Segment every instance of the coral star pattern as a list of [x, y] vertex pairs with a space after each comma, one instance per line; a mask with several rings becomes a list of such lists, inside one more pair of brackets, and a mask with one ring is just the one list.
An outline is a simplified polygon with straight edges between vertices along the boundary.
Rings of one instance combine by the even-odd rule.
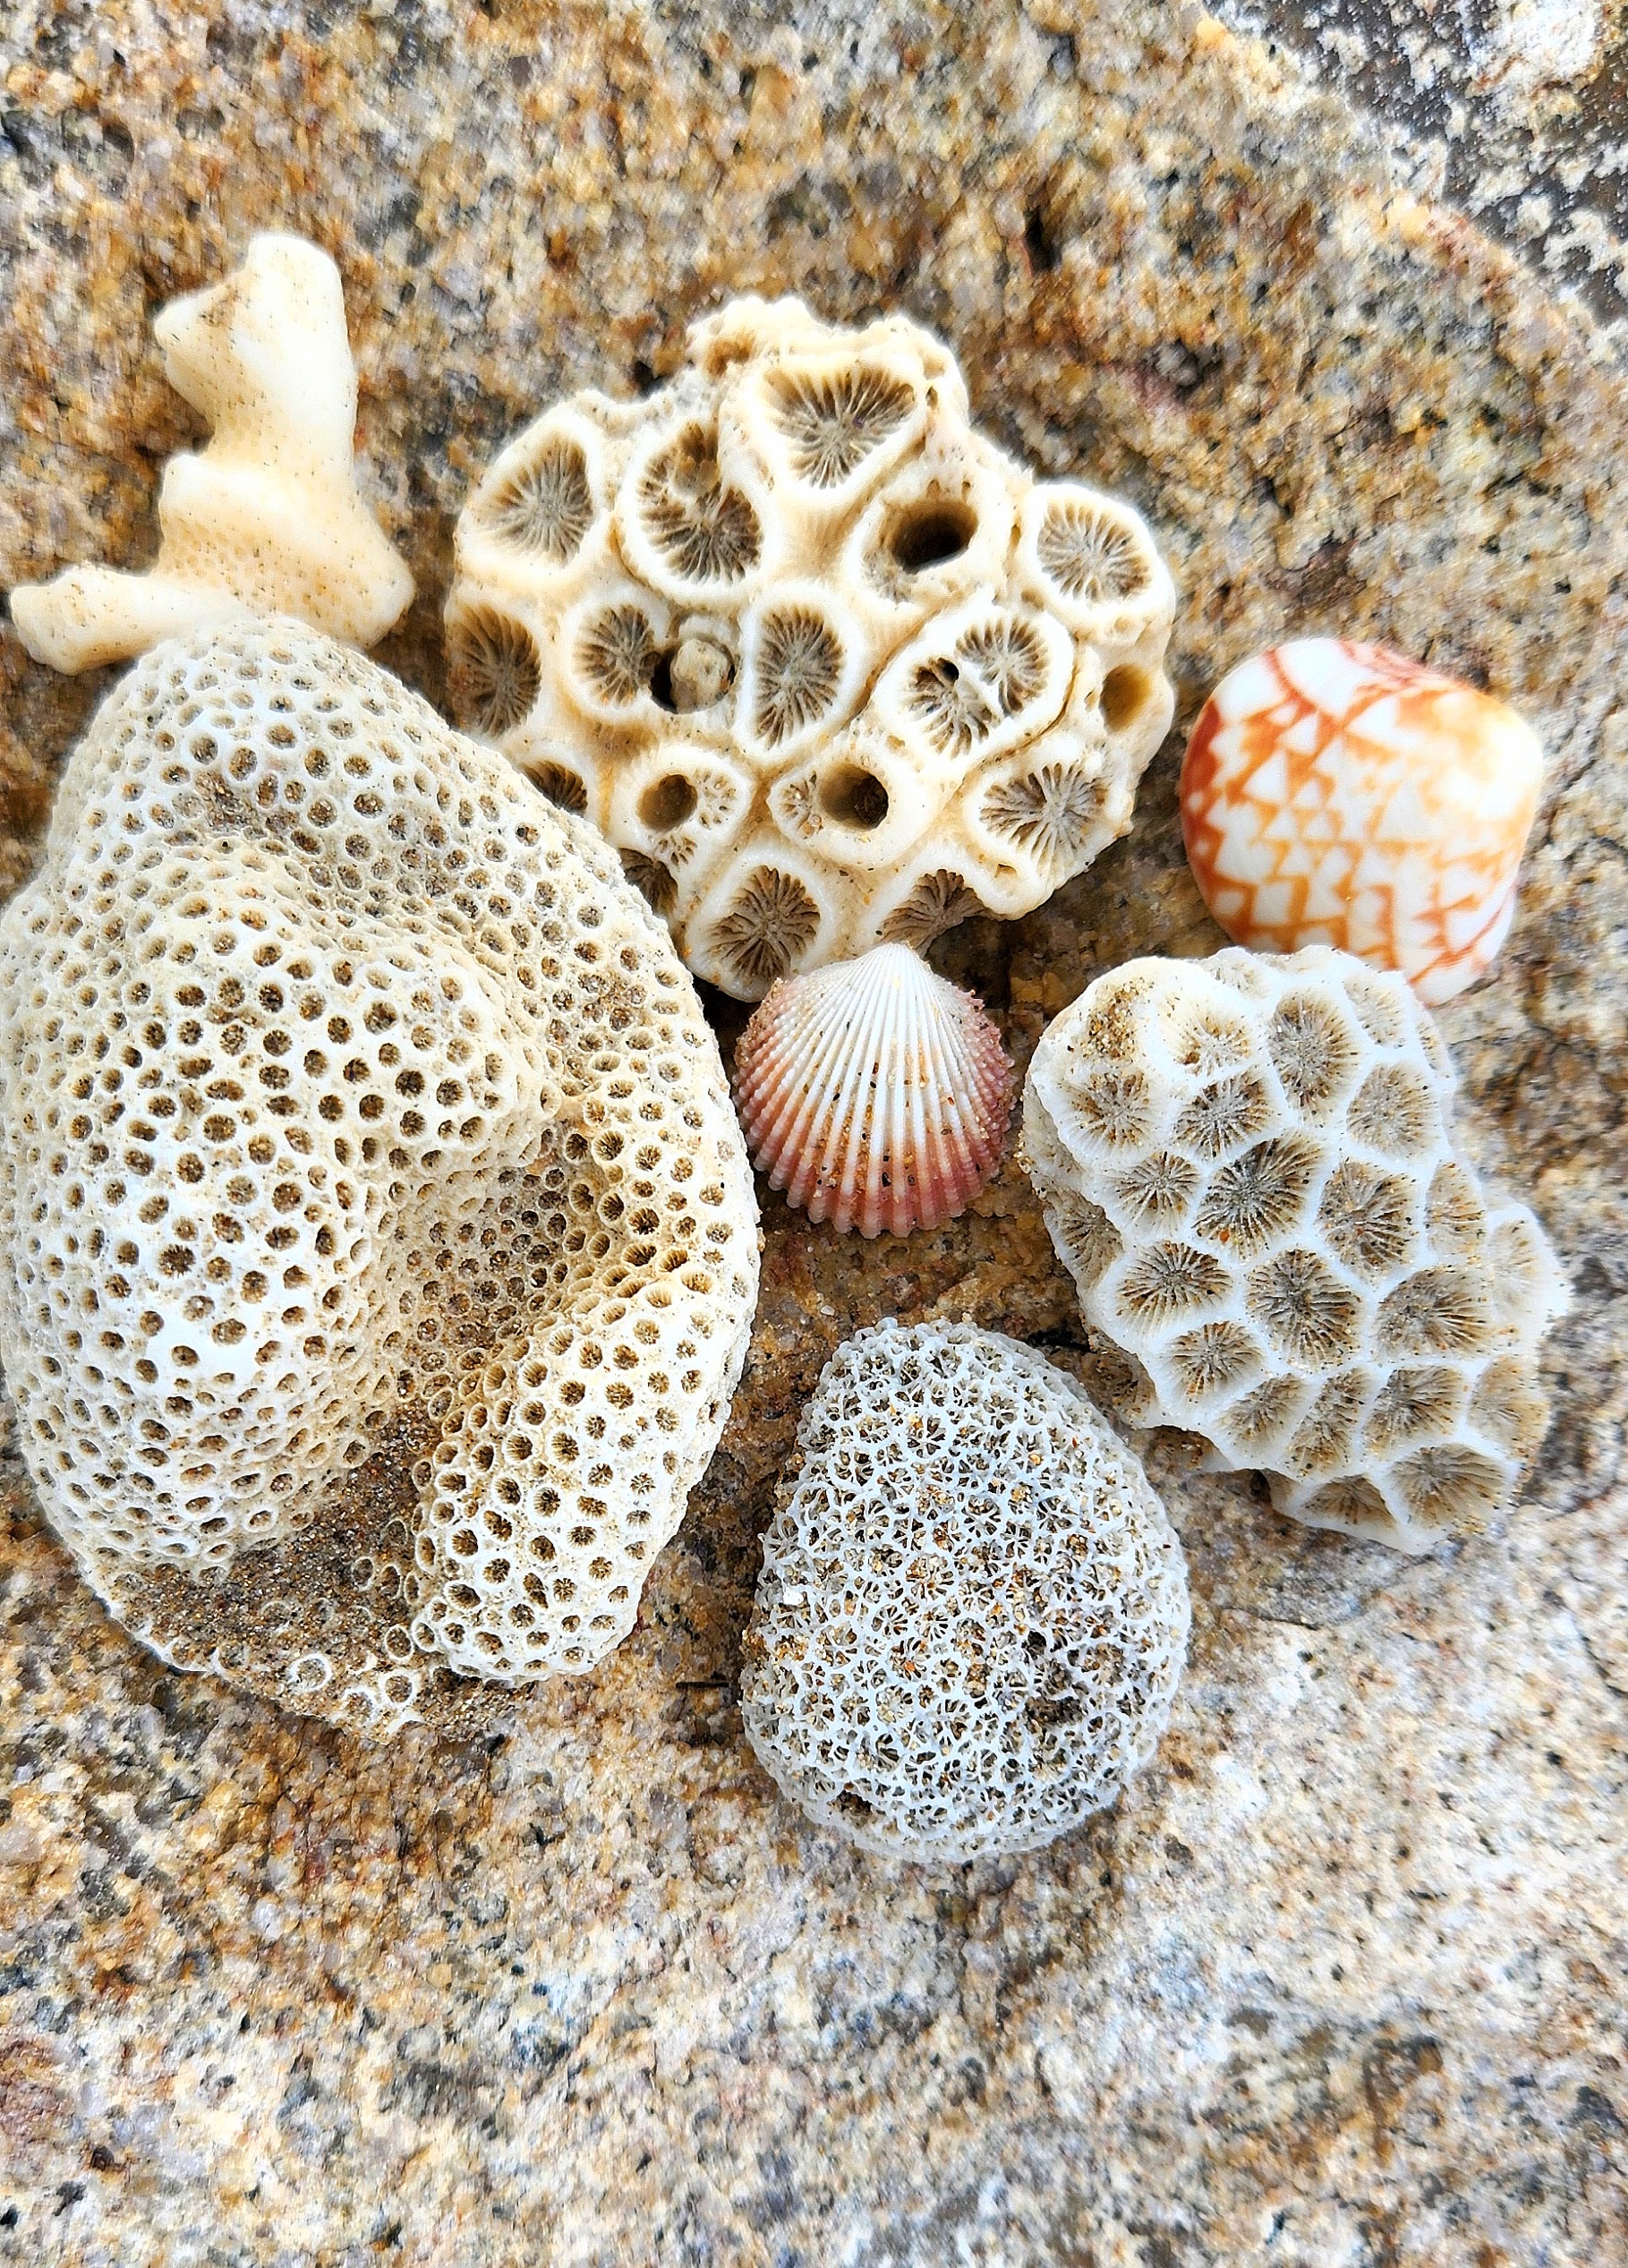
[[1227, 951], [1203, 963], [1137, 959], [1098, 979], [1045, 1033], [1031, 1062], [1024, 1102], [1023, 1144], [1054, 1244], [1075, 1276], [1087, 1320], [1121, 1350], [1130, 1369], [1127, 1417], [1198, 1431], [1229, 1465], [1264, 1469], [1277, 1508], [1302, 1521], [1423, 1551], [1450, 1533], [1476, 1532], [1504, 1511], [1547, 1423], [1537, 1373], [1539, 1340], [1566, 1299], [1551, 1251], [1527, 1208], [1490, 1203], [1450, 1143], [1451, 1063], [1432, 1023], [1402, 981], [1326, 947], [1281, 959]]
[[1181, 1548], [1140, 1467], [1073, 1380], [1019, 1343], [961, 1324], [862, 1331], [831, 1358], [798, 1432], [799, 1471], [779, 1496], [746, 1641], [741, 1709], [750, 1743], [776, 1782], [812, 1819], [882, 1856], [948, 1864], [1040, 1847], [1110, 1803], [1152, 1753], [1167, 1723], [1184, 1658], [1190, 1613]]
[[0, 917], [0, 1343], [23, 1450], [52, 1523], [115, 1615], [165, 1657], [379, 1735], [417, 1719], [465, 1730], [493, 1708], [493, 1688], [592, 1667], [631, 1627], [644, 1580], [715, 1445], [743, 1360], [757, 1286], [756, 1219], [749, 1172], [715, 1044], [668, 937], [601, 840], [362, 658], [287, 621], [161, 644], [109, 696], [67, 767], [42, 870]]
[[954, 360], [926, 331], [897, 316], [851, 332], [817, 321], [797, 302], [742, 300], [693, 328], [685, 368], [644, 402], [626, 405], [587, 392], [550, 410], [499, 455], [459, 518], [447, 623], [450, 689], [459, 718], [601, 827], [671, 928], [691, 968], [741, 999], [760, 999], [776, 980], [898, 940], [920, 945], [972, 912], [1026, 913], [1127, 830], [1137, 780], [1168, 726], [1173, 700], [1163, 665], [1175, 602], [1170, 576], [1135, 510], [1077, 482], [1038, 482], [974, 431]]
[[1281, 952], [1326, 942], [1406, 976], [1427, 1005], [1444, 1003], [1485, 972], [1507, 934], [1514, 911], [1517, 870], [1538, 805], [1543, 759], [1535, 734], [1507, 704], [1382, 648], [1325, 637], [1297, 640], [1257, 656], [1232, 671], [1211, 695], [1192, 733], [1181, 777], [1181, 807], [1189, 861], [1211, 914], [1238, 943]]
[[130, 658], [163, 638], [252, 612], [290, 614], [356, 646], [373, 645], [405, 610], [413, 581], [356, 490], [353, 443], [358, 395], [338, 272], [328, 255], [296, 236], [266, 233], [252, 239], [242, 267], [217, 286], [171, 303], [153, 326], [171, 385], [209, 421], [213, 436], [202, 452], [173, 456], [165, 471], [158, 507], [161, 544], [155, 566], [137, 575], [96, 566], [70, 567], [49, 584], [19, 586], [11, 598], [13, 621], [31, 655], [69, 672]]

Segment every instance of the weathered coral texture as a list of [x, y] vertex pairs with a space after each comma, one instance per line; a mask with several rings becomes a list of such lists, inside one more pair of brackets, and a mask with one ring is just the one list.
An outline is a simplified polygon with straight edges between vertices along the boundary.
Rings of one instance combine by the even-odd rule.
[[1190, 866], [1211, 912], [1237, 943], [1284, 953], [1317, 942], [1339, 946], [1377, 968], [1401, 970], [1427, 1005], [1444, 1003], [1485, 972], [1507, 934], [1514, 914], [1517, 872], [1536, 811], [1542, 780], [1542, 752], [1533, 729], [1504, 703], [1385, 649], [1332, 637], [1293, 640], [1234, 668], [1211, 695], [1190, 736], [1181, 780], [1181, 822]]
[[[65, 773], [43, 873], [0, 919], [0, 1343], [25, 1453], [57, 1531], [123, 1620], [173, 1658], [277, 1684], [226, 1607], [258, 1591], [283, 1593], [283, 1692], [384, 1730], [423, 1714], [449, 1669], [509, 1683], [592, 1665], [631, 1627], [644, 1579], [715, 1444], [746, 1344], [756, 1280], [754, 1200], [715, 1046], [667, 938], [599, 841], [371, 663], [288, 622], [160, 645], [105, 704]], [[389, 1510], [339, 1570], [320, 1568], [322, 1530], [350, 1533], [359, 1488]]]
[[584, 392], [546, 413], [500, 454], [461, 516], [447, 620], [450, 687], [463, 721], [499, 742], [558, 801], [593, 818], [672, 929], [691, 968], [743, 1000], [761, 997], [776, 978], [897, 940], [921, 945], [973, 912], [1025, 913], [1127, 830], [1137, 780], [1169, 724], [1174, 700], [1162, 667], [1174, 606], [1172, 581], [1136, 511], [1077, 482], [1039, 482], [972, 428], [961, 377], [945, 347], [902, 315], [852, 331], [819, 322], [797, 302], [747, 298], [693, 326], [684, 370], [644, 405]]
[[1165, 1727], [1184, 1658], [1190, 1615], [1181, 1548], [1140, 1467], [1072, 1378], [1018, 1342], [965, 1325], [883, 1326], [845, 1343], [827, 1366], [798, 1432], [799, 1467], [767, 1532], [742, 1684], [742, 1717], [756, 1753], [786, 1793], [814, 1819], [882, 1855], [949, 1863], [1041, 1846], [1109, 1803], [1153, 1752]]
[[1399, 977], [1370, 972], [1350, 956], [1316, 946], [1290, 958], [1224, 951], [1206, 963], [1137, 959], [1101, 978], [1049, 1028], [1031, 1062], [1023, 1138], [1054, 1244], [1076, 1277], [1087, 1317], [1131, 1359], [1128, 1415], [1202, 1432], [1232, 1464], [1266, 1471], [1277, 1508], [1306, 1522], [1425, 1551], [1446, 1534], [1477, 1532], [1505, 1508], [1547, 1425], [1536, 1347], [1565, 1297], [1547, 1239], [1526, 1206], [1490, 1205], [1449, 1138], [1452, 1062], [1430, 1019]]
[[161, 547], [154, 567], [138, 575], [98, 566], [70, 567], [49, 584], [21, 586], [12, 593], [12, 616], [30, 654], [61, 670], [75, 671], [132, 657], [161, 639], [250, 613], [287, 613], [360, 647], [376, 644], [413, 598], [413, 577], [356, 491], [352, 448], [357, 396], [339, 273], [328, 255], [296, 236], [265, 233], [253, 238], [240, 269], [216, 287], [183, 297], [163, 310], [153, 325], [169, 383], [209, 421], [214, 435], [203, 451], [174, 456], [166, 468], [158, 506]]
[[[1440, 1011], [1460, 1077], [1458, 1139], [1537, 1211], [1563, 1254], [1574, 1304], [1543, 1351], [1556, 1422], [1503, 1532], [1419, 1560], [1277, 1517], [1252, 1478], [1200, 1470], [1191, 1437], [1155, 1434], [1145, 1455], [1188, 1558], [1195, 1627], [1168, 1734], [1115, 1805], [1041, 1852], [959, 1872], [881, 1866], [782, 1801], [742, 1735], [737, 1691], [764, 1529], [822, 1365], [858, 1326], [962, 1316], [1038, 1344], [1104, 1403], [1114, 1351], [1089, 1329], [1015, 1158], [951, 1227], [898, 1243], [815, 1231], [771, 1194], [754, 1342], [716, 1457], [646, 1584], [635, 1628], [592, 1675], [529, 1688], [506, 1738], [372, 1744], [158, 1662], [110, 1621], [47, 1529], [21, 1457], [0, 1441], [0, 2262], [7, 2268], [1605, 2268], [1628, 2224], [1621, 1948], [1628, 1942], [1628, 391], [1570, 308], [1442, 204], [1397, 190], [1347, 108], [1184, 0], [507, 1], [488, 7], [20, 0], [2, 27], [0, 584], [76, 559], [147, 560], [159, 461], [199, 437], [151, 350], [148, 310], [227, 273], [256, 227], [317, 234], [343, 269], [371, 491], [421, 589], [388, 663], [439, 705], [453, 526], [478, 479], [541, 405], [593, 385], [631, 398], [681, 367], [686, 326], [734, 292], [791, 293], [856, 327], [897, 307], [952, 344], [980, 426], [1039, 471], [1087, 476], [1155, 515], [1182, 597], [1168, 657], [1184, 728], [1232, 663], [1313, 628], [1403, 647], [1504, 695], [1542, 733], [1547, 779], [1512, 933], [1488, 978]], [[1221, 948], [1181, 854], [1173, 735], [1138, 784], [1132, 831], [1024, 921], [970, 920], [931, 949], [933, 965], [983, 995], [1017, 1059], [1095, 977], [1135, 956]], [[27, 880], [61, 762], [106, 686], [39, 669], [0, 635], [0, 888]]]

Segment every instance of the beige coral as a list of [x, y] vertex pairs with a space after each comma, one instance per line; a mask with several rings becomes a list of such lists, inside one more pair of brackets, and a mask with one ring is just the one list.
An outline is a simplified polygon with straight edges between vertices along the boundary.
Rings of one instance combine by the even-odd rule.
[[820, 322], [797, 301], [740, 300], [692, 328], [686, 367], [646, 402], [626, 405], [588, 392], [549, 410], [499, 456], [460, 516], [447, 618], [451, 689], [459, 715], [608, 834], [671, 927], [691, 968], [740, 998], [760, 998], [777, 978], [897, 941], [920, 945], [971, 911], [1027, 912], [1127, 829], [1136, 782], [1169, 723], [1174, 701], [1162, 666], [1173, 612], [1173, 585], [1145, 525], [1129, 506], [1073, 482], [1040, 482], [972, 429], [960, 374], [942, 345], [900, 316], [852, 332]]
[[950, 1863], [1041, 1847], [1111, 1802], [1152, 1753], [1166, 1724], [1185, 1656], [1190, 1612], [1181, 1548], [1140, 1467], [1074, 1380], [1022, 1343], [969, 1326], [930, 1324], [861, 1331], [831, 1358], [798, 1431], [799, 1466], [767, 1532], [742, 1682], [742, 1718], [755, 1752], [780, 1786], [810, 1817], [882, 1856]]
[[103, 1598], [160, 1652], [378, 1730], [470, 1714], [469, 1676], [507, 1684], [590, 1667], [631, 1627], [643, 1582], [715, 1444], [744, 1356], [757, 1282], [755, 1201], [717, 1048], [667, 936], [599, 839], [354, 652], [285, 620], [166, 644], [105, 703], [67, 769], [42, 871], [0, 919], [0, 1345], [23, 1448], [51, 1521]]
[[353, 445], [357, 396], [339, 275], [328, 255], [294, 235], [268, 233], [253, 237], [241, 267], [218, 286], [171, 303], [153, 327], [170, 382], [209, 422], [213, 435], [202, 451], [169, 459], [159, 496], [160, 550], [153, 567], [135, 575], [98, 566], [71, 567], [47, 584], [21, 585], [12, 593], [12, 617], [30, 654], [57, 669], [72, 672], [132, 657], [163, 639], [249, 613], [287, 613], [361, 648], [373, 645], [399, 617], [413, 596], [413, 578], [356, 491]]
[[1206, 962], [1137, 959], [1101, 977], [1047, 1029], [1032, 1061], [1024, 1103], [1023, 1143], [1054, 1243], [1076, 1278], [1086, 1318], [1129, 1359], [1129, 1417], [1199, 1432], [1229, 1464], [1265, 1470], [1277, 1508], [1300, 1520], [1424, 1551], [1448, 1534], [1475, 1532], [1504, 1511], [1547, 1424], [1538, 1374], [1538, 1343], [1567, 1297], [1552, 1251], [1530, 1210], [1490, 1202], [1450, 1138], [1451, 1062], [1433, 1024], [1399, 975], [1374, 971], [1334, 948], [1311, 947], [1290, 958], [1224, 951]]

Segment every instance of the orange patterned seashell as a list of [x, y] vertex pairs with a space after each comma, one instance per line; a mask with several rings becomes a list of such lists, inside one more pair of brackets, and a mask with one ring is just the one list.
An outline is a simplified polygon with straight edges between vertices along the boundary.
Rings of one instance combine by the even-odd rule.
[[1290, 642], [1240, 664], [1218, 685], [1198, 719], [1183, 761], [1180, 804], [1188, 858], [1210, 912], [1236, 942], [1280, 954], [1325, 942], [1406, 976], [1420, 1001], [1433, 1006], [1452, 998], [1487, 969], [1513, 921], [1518, 865], [1536, 812], [1543, 758], [1535, 733], [1509, 706], [1453, 678], [1379, 647], [1319, 636]]
[[1002, 1155], [1012, 1104], [1012, 1068], [996, 1028], [976, 998], [931, 971], [910, 947], [889, 942], [862, 956], [777, 983], [754, 1012], [737, 1048], [736, 1095], [753, 1163], [812, 1220], [871, 1236], [934, 1228], [957, 1216], [993, 1174]]

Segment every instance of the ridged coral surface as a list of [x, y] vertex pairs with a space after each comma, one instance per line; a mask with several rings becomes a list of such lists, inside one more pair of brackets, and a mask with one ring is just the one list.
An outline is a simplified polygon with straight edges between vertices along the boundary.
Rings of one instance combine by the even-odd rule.
[[754, 1014], [737, 1047], [734, 1082], [752, 1161], [809, 1219], [870, 1236], [934, 1228], [959, 1215], [998, 1167], [1011, 1113], [1012, 1069], [997, 1029], [974, 997], [931, 971], [909, 946], [882, 944], [864, 957], [779, 983]]
[[[1147, 1457], [1189, 1558], [1195, 1636], [1167, 1737], [1116, 1806], [1030, 1860], [889, 1874], [781, 1802], [740, 1734], [737, 1669], [774, 1489], [823, 1362], [859, 1320], [950, 1314], [1053, 1348], [1103, 1402], [1108, 1365], [1014, 1162], [952, 1228], [899, 1245], [819, 1232], [771, 1202], [754, 1343], [719, 1454], [645, 1588], [636, 1628], [593, 1675], [527, 1691], [509, 1740], [370, 1746], [155, 1662], [109, 1622], [47, 1531], [19, 1458], [0, 1459], [3, 1982], [0, 2256], [268, 2268], [836, 2261], [867, 2268], [1383, 2262], [1410, 2268], [1604, 2268], [1628, 2226], [1620, 1948], [1628, 1940], [1628, 1811], [1621, 1798], [1628, 1614], [1622, 1139], [1628, 1087], [1628, 717], [1622, 706], [1628, 532], [1628, 388], [1496, 247], [1377, 172], [1371, 129], [1198, 11], [1157, 0], [860, 0], [860, 5], [394, 8], [106, 2], [8, 13], [0, 585], [80, 558], [147, 558], [158, 457], [197, 442], [143, 336], [144, 309], [222, 275], [256, 226], [319, 226], [344, 270], [373, 494], [422, 592], [388, 663], [439, 704], [448, 533], [479, 476], [543, 404], [593, 384], [630, 396], [682, 361], [685, 326], [732, 290], [794, 291], [845, 324], [899, 303], [954, 345], [980, 420], [1036, 467], [1148, 500], [1183, 595], [1169, 663], [1189, 718], [1226, 664], [1315, 625], [1396, 641], [1503, 692], [1542, 732], [1556, 808], [1534, 835], [1515, 940], [1442, 1022], [1461, 1077], [1457, 1117], [1554, 1233], [1576, 1292], [1546, 1361], [1556, 1420], [1510, 1532], [1429, 1563], [1282, 1521], [1166, 1436]], [[967, 922], [933, 962], [989, 999], [1019, 1056], [1097, 974], [1138, 954], [1217, 949], [1180, 847], [1172, 735], [1138, 790], [1132, 833], [1025, 923]], [[27, 664], [13, 644], [0, 754], [0, 887], [18, 887], [39, 860], [43, 798], [101, 688]]]
[[642, 404], [584, 392], [548, 411], [500, 454], [460, 516], [447, 622], [450, 690], [466, 725], [496, 739], [558, 800], [594, 819], [673, 931], [691, 968], [740, 999], [759, 999], [777, 978], [897, 940], [919, 945], [976, 911], [1017, 916], [1037, 905], [1128, 828], [1136, 782], [1167, 728], [1174, 701], [1162, 666], [1175, 603], [1171, 578], [1135, 510], [1075, 481], [1038, 481], [972, 428], [961, 375], [940, 342], [901, 315], [853, 331], [820, 322], [797, 301], [740, 300], [694, 326], [679, 375]]
[[1129, 1358], [1129, 1416], [1201, 1432], [1229, 1463], [1266, 1471], [1276, 1507], [1303, 1521], [1423, 1551], [1448, 1534], [1478, 1532], [1504, 1509], [1547, 1424], [1537, 1373], [1537, 1345], [1565, 1298], [1547, 1240], [1527, 1207], [1490, 1203], [1450, 1139], [1451, 1062], [1432, 1022], [1402, 982], [1325, 947], [1282, 959], [1227, 951], [1203, 963], [1137, 959], [1099, 979], [1046, 1030], [1025, 1088], [1024, 1142], [1054, 1244], [1076, 1277], [1086, 1317]]
[[756, 1753], [787, 1795], [815, 1820], [882, 1855], [949, 1863], [1038, 1847], [1109, 1803], [1153, 1752], [1166, 1724], [1185, 1654], [1190, 1614], [1181, 1548], [1140, 1467], [1072, 1379], [1018, 1342], [962, 1324], [862, 1331], [831, 1358], [798, 1432], [800, 1466], [767, 1531], [742, 1684], [742, 1717]]
[[716, 1048], [667, 937], [600, 841], [372, 665], [291, 622], [159, 646], [107, 701], [67, 768], [42, 872], [0, 920], [0, 1344], [23, 1450], [54, 1525], [115, 1613], [162, 1653], [380, 1731], [459, 1707], [449, 1669], [508, 1683], [591, 1667], [631, 1627], [644, 1579], [716, 1442], [744, 1354], [756, 1287], [755, 1205]]
[[1505, 703], [1385, 648], [1327, 637], [1294, 640], [1240, 664], [1212, 693], [1190, 737], [1181, 780], [1181, 822], [1190, 866], [1212, 914], [1238, 943], [1283, 953], [1318, 942], [1341, 947], [1377, 968], [1401, 971], [1428, 1005], [1443, 1003], [1482, 975], [1503, 942], [1514, 915], [1516, 875], [1541, 789], [1542, 753], [1532, 729]]

